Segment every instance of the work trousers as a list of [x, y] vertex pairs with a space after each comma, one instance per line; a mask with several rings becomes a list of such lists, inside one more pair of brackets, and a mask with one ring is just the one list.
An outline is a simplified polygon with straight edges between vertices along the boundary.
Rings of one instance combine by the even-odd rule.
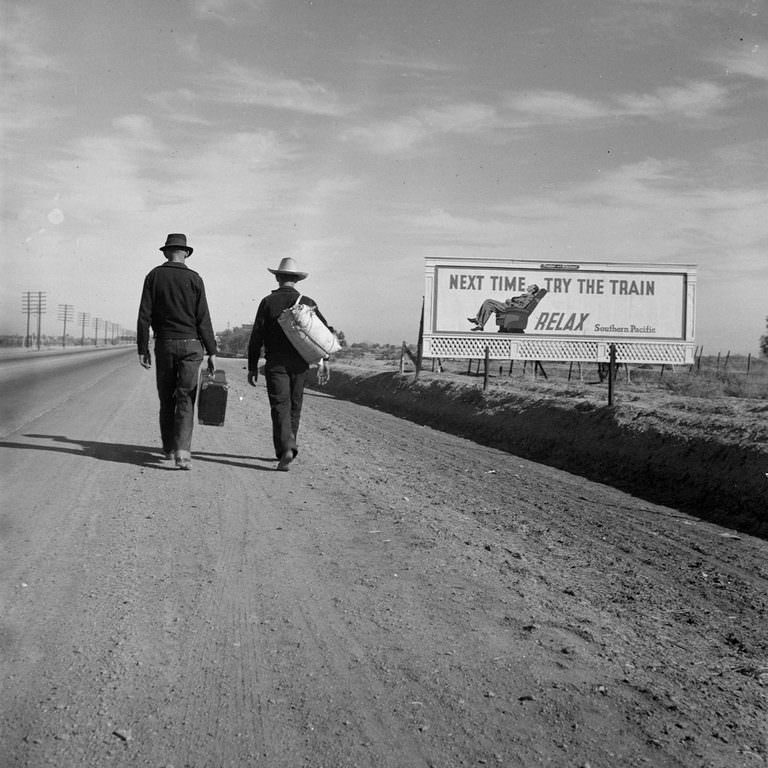
[[266, 363], [265, 370], [265, 380], [270, 404], [275, 455], [279, 458], [290, 449], [295, 456], [298, 452], [297, 441], [307, 370], [295, 371], [283, 365]]
[[199, 368], [203, 358], [203, 350], [201, 342], [197, 339], [157, 339], [155, 343], [155, 362], [157, 387], [160, 404], [159, 418], [162, 444], [164, 452], [177, 451], [190, 451], [194, 421], [194, 412], [198, 381]]
[[483, 301], [477, 315], [477, 325], [483, 327], [492, 314], [502, 312], [510, 307], [505, 302], [492, 299]]

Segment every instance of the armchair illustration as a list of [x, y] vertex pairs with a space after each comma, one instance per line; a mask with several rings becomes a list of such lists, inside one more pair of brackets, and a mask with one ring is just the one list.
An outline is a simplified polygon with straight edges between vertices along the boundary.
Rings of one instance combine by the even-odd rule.
[[496, 311], [496, 322], [499, 333], [523, 333], [526, 329], [529, 318], [535, 308], [548, 292], [546, 289], [538, 289], [535, 294], [528, 294], [512, 299], [510, 304], [504, 309]]

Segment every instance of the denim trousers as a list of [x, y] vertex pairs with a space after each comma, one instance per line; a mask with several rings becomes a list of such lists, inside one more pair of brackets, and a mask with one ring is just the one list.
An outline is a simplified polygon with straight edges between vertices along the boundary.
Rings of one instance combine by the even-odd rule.
[[155, 344], [155, 358], [157, 387], [160, 404], [159, 419], [163, 451], [190, 451], [194, 421], [194, 414], [199, 370], [203, 357], [202, 343], [196, 339], [156, 339]]
[[291, 449], [295, 456], [298, 452], [297, 441], [307, 370], [295, 371], [285, 366], [268, 362], [265, 367], [265, 379], [271, 412], [273, 439], [275, 453], [278, 458]]

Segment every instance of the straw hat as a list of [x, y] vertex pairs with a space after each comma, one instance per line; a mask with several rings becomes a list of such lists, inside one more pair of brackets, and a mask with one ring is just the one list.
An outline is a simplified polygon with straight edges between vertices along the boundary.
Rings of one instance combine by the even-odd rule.
[[295, 261], [292, 257], [287, 257], [282, 259], [278, 267], [275, 269], [268, 268], [268, 271], [275, 275], [280, 275], [292, 278], [297, 281], [305, 279], [308, 275], [308, 273], [297, 270]]

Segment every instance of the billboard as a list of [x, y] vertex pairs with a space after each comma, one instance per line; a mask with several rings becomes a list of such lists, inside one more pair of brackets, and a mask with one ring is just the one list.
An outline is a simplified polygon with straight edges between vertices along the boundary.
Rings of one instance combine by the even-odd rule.
[[[692, 265], [580, 262], [536, 262], [517, 260], [457, 259], [427, 258], [426, 263], [425, 338], [461, 339], [460, 348], [475, 350], [478, 345], [470, 340], [497, 340], [493, 346], [501, 351], [494, 356], [507, 356], [505, 349], [520, 349], [520, 338], [534, 338], [543, 341], [622, 343], [625, 349], [637, 342], [680, 346], [688, 360], [687, 348], [693, 343], [696, 270]], [[512, 346], [498, 341], [501, 335], [519, 343]], [[573, 359], [592, 359], [593, 343], [589, 351]], [[682, 362], [673, 353], [671, 362]], [[578, 345], [560, 349], [578, 350]]]

